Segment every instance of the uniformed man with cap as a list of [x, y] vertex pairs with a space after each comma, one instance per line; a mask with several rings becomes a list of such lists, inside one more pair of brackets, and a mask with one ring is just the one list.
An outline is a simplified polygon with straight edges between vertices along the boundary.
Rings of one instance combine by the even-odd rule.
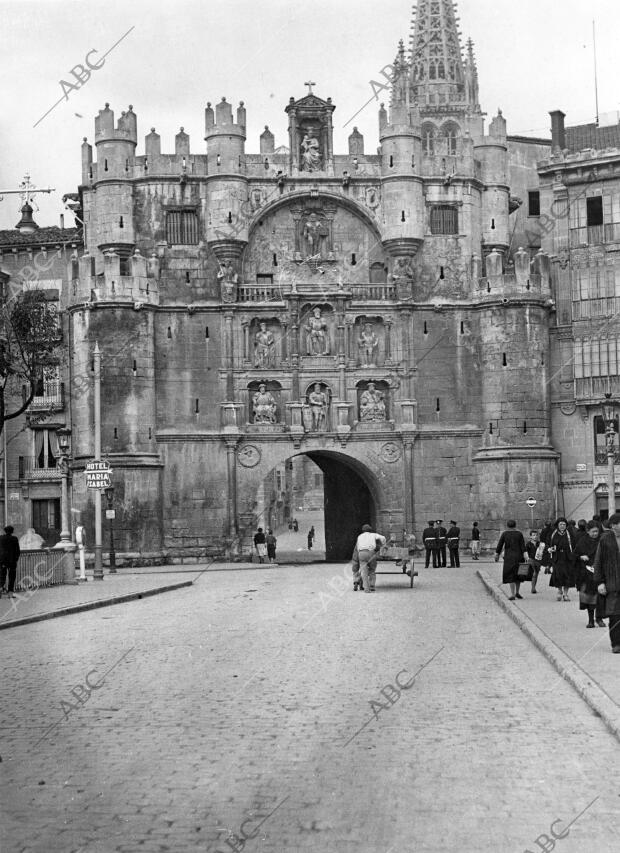
[[450, 521], [451, 526], [447, 533], [447, 541], [450, 558], [450, 567], [460, 567], [459, 549], [460, 535], [460, 528], [456, 525], [456, 521]]
[[437, 534], [435, 528], [435, 522], [430, 520], [427, 527], [423, 532], [423, 542], [426, 550], [425, 567], [428, 568], [432, 555], [432, 562], [433, 568], [438, 567], [438, 547]]
[[442, 520], [437, 520], [436, 532], [438, 543], [438, 549], [439, 567], [446, 567], [446, 554], [447, 534], [447, 530], [443, 525]]

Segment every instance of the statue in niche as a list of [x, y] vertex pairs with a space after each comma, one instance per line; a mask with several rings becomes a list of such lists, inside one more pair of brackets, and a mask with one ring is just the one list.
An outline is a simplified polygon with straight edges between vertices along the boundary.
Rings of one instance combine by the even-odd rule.
[[361, 355], [361, 366], [366, 367], [376, 367], [376, 356], [378, 348], [379, 340], [374, 332], [372, 324], [366, 322], [358, 340], [358, 345]]
[[307, 334], [306, 339], [306, 348], [308, 356], [329, 355], [330, 346], [326, 320], [322, 317], [321, 309], [317, 307], [313, 311], [312, 315], [309, 319], [305, 329]]
[[224, 265], [220, 264], [220, 268], [217, 277], [221, 284], [221, 297], [224, 302], [232, 302], [236, 301], [236, 289], [238, 282], [238, 276], [231, 261], [227, 260]]
[[265, 384], [261, 384], [258, 391], [253, 395], [253, 415], [255, 424], [276, 424], [276, 402], [271, 392], [267, 391]]
[[365, 422], [385, 422], [387, 418], [386, 413], [385, 396], [382, 391], [377, 390], [374, 383], [369, 383], [367, 388], [362, 394], [360, 400], [360, 421]]
[[323, 391], [320, 383], [315, 383], [313, 389], [308, 396], [308, 401], [311, 410], [312, 424], [312, 430], [320, 432], [325, 431], [327, 422], [327, 410], [329, 401], [327, 393]]
[[322, 239], [328, 235], [327, 229], [323, 224], [317, 214], [313, 212], [309, 215], [304, 224], [302, 235], [304, 240], [307, 256], [314, 258], [321, 257]]
[[259, 330], [255, 335], [254, 367], [261, 369], [275, 367], [275, 338], [273, 334], [267, 327], [266, 322], [261, 322]]
[[321, 170], [322, 161], [320, 148], [318, 140], [315, 135], [315, 131], [313, 127], [309, 127], [304, 136], [301, 145], [301, 170], [311, 172]]
[[414, 271], [408, 257], [399, 257], [396, 261], [389, 279], [395, 283], [403, 284], [412, 283], [414, 279]]

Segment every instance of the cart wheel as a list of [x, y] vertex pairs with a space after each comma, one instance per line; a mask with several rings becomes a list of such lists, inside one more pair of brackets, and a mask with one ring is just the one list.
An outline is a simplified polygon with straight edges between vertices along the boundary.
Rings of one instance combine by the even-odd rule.
[[415, 574], [413, 562], [412, 562], [409, 570], [410, 574], [410, 588], [413, 588]]

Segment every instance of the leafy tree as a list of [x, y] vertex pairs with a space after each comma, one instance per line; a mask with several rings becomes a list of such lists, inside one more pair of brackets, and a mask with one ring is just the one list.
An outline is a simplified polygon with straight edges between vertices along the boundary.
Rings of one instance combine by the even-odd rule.
[[5, 301], [0, 308], [0, 435], [6, 421], [19, 417], [28, 409], [34, 397], [43, 368], [56, 364], [61, 335], [56, 305], [48, 300], [44, 291], [26, 290]]

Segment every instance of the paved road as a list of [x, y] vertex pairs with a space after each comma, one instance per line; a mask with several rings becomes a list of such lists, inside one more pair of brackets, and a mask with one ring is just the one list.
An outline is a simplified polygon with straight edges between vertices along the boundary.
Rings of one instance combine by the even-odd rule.
[[[567, 684], [560, 682], [549, 700], [548, 686], [558, 675], [484, 591], [472, 568], [422, 571], [419, 586], [412, 591], [396, 576], [382, 578], [376, 595], [350, 592], [347, 566], [322, 566], [207, 573], [194, 587], [155, 598], [6, 631], [2, 637], [1, 853], [105, 853], [246, 851], [250, 853], [375, 853], [555, 851], [569, 853], [617, 851], [620, 815], [619, 745]], [[547, 840], [552, 822], [557, 835], [575, 818], [567, 838]], [[384, 689], [397, 680], [408, 689]], [[85, 702], [87, 679], [94, 689]]]

